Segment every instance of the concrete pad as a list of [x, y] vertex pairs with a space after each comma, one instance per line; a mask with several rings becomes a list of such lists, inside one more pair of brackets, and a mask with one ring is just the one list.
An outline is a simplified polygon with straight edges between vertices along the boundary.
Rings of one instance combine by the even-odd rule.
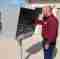
[[0, 40], [0, 59], [17, 59], [17, 50], [16, 47], [17, 49], [16, 41], [14, 40]]

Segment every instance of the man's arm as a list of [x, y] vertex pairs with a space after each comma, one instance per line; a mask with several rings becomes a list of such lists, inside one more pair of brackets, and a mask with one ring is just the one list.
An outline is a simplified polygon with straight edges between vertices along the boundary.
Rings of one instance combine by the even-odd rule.
[[44, 22], [42, 20], [34, 19], [32, 21], [33, 26], [38, 25], [36, 24], [40, 24], [40, 25]]

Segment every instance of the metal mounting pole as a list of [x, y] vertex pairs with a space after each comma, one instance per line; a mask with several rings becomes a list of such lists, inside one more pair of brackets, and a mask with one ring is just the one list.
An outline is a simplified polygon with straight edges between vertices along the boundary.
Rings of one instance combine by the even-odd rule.
[[23, 51], [22, 44], [22, 39], [19, 40], [20, 46], [20, 53], [21, 59], [22, 59], [23, 55]]

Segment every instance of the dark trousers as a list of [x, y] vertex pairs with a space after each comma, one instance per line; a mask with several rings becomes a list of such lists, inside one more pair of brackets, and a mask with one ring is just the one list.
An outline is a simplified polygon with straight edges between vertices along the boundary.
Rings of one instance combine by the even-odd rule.
[[54, 53], [55, 44], [49, 44], [49, 48], [47, 49], [45, 48], [46, 40], [43, 45], [44, 55], [44, 59], [53, 59], [53, 51]]

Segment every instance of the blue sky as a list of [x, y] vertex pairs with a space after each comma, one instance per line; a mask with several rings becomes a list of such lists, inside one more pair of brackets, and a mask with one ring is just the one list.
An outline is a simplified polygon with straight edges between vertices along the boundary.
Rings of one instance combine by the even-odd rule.
[[16, 7], [21, 7], [25, 2], [25, 0], [0, 0], [0, 6], [1, 8], [6, 7], [9, 5], [16, 5]]

